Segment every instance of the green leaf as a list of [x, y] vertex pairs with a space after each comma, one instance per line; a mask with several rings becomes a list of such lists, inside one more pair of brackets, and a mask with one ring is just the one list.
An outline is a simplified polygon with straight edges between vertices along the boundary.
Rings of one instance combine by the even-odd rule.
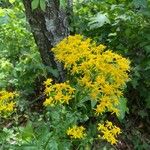
[[32, 10], [36, 9], [37, 8], [38, 8], [40, 1], [38, 0], [33, 0], [31, 4]]
[[40, 7], [44, 12], [46, 8], [46, 4], [45, 0], [40, 0]]
[[147, 0], [133, 0], [133, 3], [136, 8], [141, 8], [139, 7], [146, 8], [148, 4]]
[[16, 0], [9, 0], [9, 1], [12, 5], [15, 1]]
[[58, 144], [56, 140], [52, 139], [49, 143], [48, 147], [49, 147], [50, 150], [58, 150]]
[[150, 93], [145, 100], [146, 102], [146, 107], [150, 109]]
[[147, 54], [149, 54], [150, 52], [150, 45], [146, 45], [145, 47], [144, 45], [144, 48]]
[[29, 122], [28, 123], [24, 129], [23, 130], [22, 135], [22, 139], [25, 140], [30, 141], [33, 136], [34, 136], [32, 124], [33, 123]]
[[143, 118], [147, 117], [148, 115], [148, 114], [145, 110], [141, 110], [138, 112], [138, 116], [139, 115]]
[[139, 84], [138, 80], [140, 79], [138, 77], [134, 77], [131, 82], [132, 85], [135, 90]]
[[123, 98], [123, 96], [120, 100], [120, 102], [118, 106], [117, 107], [119, 110], [119, 114], [118, 118], [119, 120], [123, 120], [125, 116], [125, 113], [128, 112], [127, 102], [126, 98]]
[[60, 7], [65, 8], [66, 4], [66, 0], [60, 0]]
[[91, 18], [89, 24], [88, 24], [90, 28], [91, 29], [95, 29], [103, 26], [103, 25], [108, 23], [109, 24], [110, 24], [110, 20], [108, 18], [106, 13], [104, 14], [100, 13], [99, 12], [96, 16]]
[[39, 148], [35, 145], [30, 144], [32, 145], [28, 144], [29, 145], [24, 144], [23, 145], [17, 146], [16, 145], [15, 150], [37, 150]]
[[51, 68], [53, 67], [47, 67], [48, 72], [52, 74], [54, 77], [58, 78], [59, 76], [59, 71], [56, 69]]
[[7, 24], [9, 20], [9, 17], [7, 16], [2, 16], [2, 18], [0, 13], [0, 25]]
[[95, 100], [91, 100], [91, 108], [93, 109], [97, 103], [97, 101]]

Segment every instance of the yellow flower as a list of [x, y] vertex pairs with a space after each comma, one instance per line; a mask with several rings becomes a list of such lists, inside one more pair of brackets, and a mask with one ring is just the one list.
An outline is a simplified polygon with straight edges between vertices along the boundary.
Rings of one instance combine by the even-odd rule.
[[15, 106], [15, 102], [10, 102], [7, 106], [6, 110], [9, 112], [12, 112]]
[[4, 90], [3, 90], [1, 91], [0, 92], [0, 116], [6, 116], [11, 114], [14, 110], [16, 102], [14, 102], [14, 99], [17, 95], [18, 97], [18, 94], [14, 92], [8, 92]]
[[48, 78], [44, 83], [45, 86], [50, 86], [51, 85], [52, 79]]
[[99, 101], [99, 105], [98, 103], [95, 110], [97, 115], [100, 114], [101, 114], [107, 111], [114, 113], [118, 116], [119, 114], [119, 110], [115, 107], [118, 105], [119, 101], [117, 98], [118, 97], [112, 97], [105, 95], [104, 96], [103, 95]]
[[73, 127], [68, 129], [67, 131], [67, 135], [71, 137], [72, 138], [77, 139], [81, 139], [85, 137], [87, 135], [83, 132], [85, 132], [85, 128], [82, 126], [78, 126], [74, 125]]
[[70, 99], [72, 98], [68, 95], [64, 95], [63, 98], [63, 102], [67, 103], [68, 104]]
[[54, 98], [50, 97], [46, 99], [43, 104], [45, 106], [49, 106], [53, 105], [53, 99]]
[[50, 91], [51, 93], [53, 89], [51, 87], [47, 87], [47, 85], [44, 92], [46, 95], [49, 95]]
[[101, 87], [101, 91], [105, 94], [108, 95], [112, 95], [113, 92], [114, 94], [114, 89], [112, 85], [106, 83], [102, 86], [104, 87]]
[[45, 106], [52, 106], [56, 104], [61, 104], [65, 103], [67, 104], [70, 102], [68, 101], [72, 99], [74, 95], [75, 89], [71, 87], [68, 81], [67, 81], [63, 83], [51, 84], [52, 80], [50, 79], [49, 79], [44, 83], [45, 85], [45, 89], [44, 93], [46, 94], [47, 98], [43, 104]]
[[104, 75], [100, 75], [96, 77], [96, 82], [100, 85], [104, 85], [106, 82], [106, 77]]
[[102, 137], [100, 134], [99, 137], [101, 137], [103, 139], [107, 140], [108, 142], [112, 144], [112, 145], [117, 143], [119, 141], [116, 139], [117, 135], [121, 133], [120, 128], [115, 126], [115, 125], [112, 124], [112, 122], [108, 121], [107, 120], [105, 125], [103, 124], [98, 124], [98, 129], [97, 127], [98, 131], [100, 131], [102, 133]]
[[98, 88], [94, 87], [91, 91], [90, 93], [90, 97], [94, 100], [96, 100], [99, 94], [100, 94], [100, 90]]
[[96, 110], [96, 114], [101, 114], [106, 111], [107, 108], [109, 110], [112, 106], [112, 102], [109, 96], [103, 96], [100, 101], [99, 104], [98, 104], [96, 109], [94, 110]]

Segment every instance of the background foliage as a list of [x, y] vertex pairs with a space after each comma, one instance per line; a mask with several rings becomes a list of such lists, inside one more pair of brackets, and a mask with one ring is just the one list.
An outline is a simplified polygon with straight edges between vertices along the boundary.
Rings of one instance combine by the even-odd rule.
[[[128, 105], [130, 113], [130, 117], [136, 118], [134, 123], [142, 121], [150, 123], [149, 117], [150, 109], [150, 93], [148, 92], [150, 89], [150, 84], [149, 80], [150, 74], [150, 32], [149, 28], [150, 22], [150, 1], [143, 0], [143, 1], [134, 0], [132, 1], [123, 1], [125, 0], [119, 1], [112, 0], [106, 1], [98, 1], [88, 1], [84, 2], [84, 1], [78, 3], [75, 8], [76, 12], [74, 18], [72, 26], [72, 30], [75, 32], [82, 33], [87, 36], [91, 37], [100, 42], [108, 44], [110, 48], [117, 49], [117, 52], [122, 54], [125, 56], [129, 57], [132, 62], [132, 70], [131, 77], [132, 79], [127, 88]], [[139, 138], [139, 135], [133, 131], [134, 136]], [[145, 130], [148, 130], [148, 126], [144, 123]], [[139, 144], [140, 140], [139, 140], [137, 145]]]

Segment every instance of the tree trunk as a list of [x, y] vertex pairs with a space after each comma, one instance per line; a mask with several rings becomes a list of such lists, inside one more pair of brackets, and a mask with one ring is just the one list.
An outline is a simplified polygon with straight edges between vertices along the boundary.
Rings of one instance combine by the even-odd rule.
[[67, 14], [60, 6], [59, 0], [47, 0], [46, 3], [46, 10], [44, 11], [38, 8], [34, 10], [32, 10], [31, 5], [31, 1], [33, 0], [23, 0], [23, 2], [25, 9], [26, 16], [29, 23], [31, 27], [31, 30], [35, 39], [35, 41], [39, 49], [40, 54], [44, 65], [48, 66], [59, 71], [59, 77], [56, 79], [51, 73], [51, 77], [60, 82], [64, 81], [65, 79], [65, 74], [62, 65], [55, 60], [54, 55], [51, 50], [52, 47], [54, 46], [61, 40], [65, 37], [69, 35], [68, 31], [68, 19]]

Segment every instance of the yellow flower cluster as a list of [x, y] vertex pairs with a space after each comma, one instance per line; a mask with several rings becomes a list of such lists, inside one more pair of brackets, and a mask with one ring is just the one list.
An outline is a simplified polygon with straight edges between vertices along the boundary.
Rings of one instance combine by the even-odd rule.
[[121, 133], [120, 128], [119, 128], [112, 124], [112, 122], [106, 121], [106, 122], [105, 126], [104, 124], [98, 124], [98, 131], [99, 131], [104, 135], [101, 136], [100, 134], [99, 137], [101, 137], [103, 139], [107, 140], [108, 142], [112, 144], [112, 145], [117, 143], [118, 141], [116, 138], [117, 135]]
[[97, 114], [99, 114], [103, 113], [103, 112], [108, 110], [113, 113], [115, 113], [118, 117], [119, 113], [119, 110], [113, 106], [117, 106], [119, 102], [118, 101], [117, 97], [113, 96], [115, 97], [111, 97], [104, 95], [106, 96], [102, 96], [101, 99], [101, 100], [97, 106], [96, 109], [95, 108]]
[[96, 43], [92, 42], [91, 39], [84, 39], [84, 37], [80, 35], [76, 35], [74, 36], [70, 36], [64, 39], [53, 48], [52, 50], [54, 53], [57, 60], [64, 63], [64, 66], [69, 72], [83, 88], [84, 89], [89, 92], [88, 93], [92, 100], [96, 100], [98, 104], [96, 109], [95, 110], [97, 114], [101, 114], [106, 111], [109, 111], [118, 115], [119, 113], [116, 107], [118, 105], [120, 98], [122, 95], [122, 91], [125, 85], [125, 84], [129, 79], [127, 72], [130, 70], [130, 61], [127, 59], [122, 57], [121, 55], [114, 53], [110, 50], [106, 50], [106, 46], [105, 46], [101, 44], [97, 46]]
[[15, 105], [16, 103], [14, 101], [15, 96], [16, 96], [18, 95], [14, 92], [8, 92], [4, 90], [0, 91], [0, 116], [6, 116], [14, 111]]
[[68, 129], [67, 131], [67, 135], [71, 137], [72, 138], [77, 139], [81, 139], [85, 137], [87, 135], [83, 132], [85, 132], [85, 128], [82, 126], [75, 126], [77, 125], [73, 126], [73, 127]]
[[61, 104], [63, 103], [67, 103], [68, 105], [69, 99], [70, 101], [73, 97], [73, 96], [75, 89], [71, 87], [69, 83], [67, 82], [62, 83], [52, 84], [52, 79], [48, 79], [44, 82], [45, 88], [44, 94], [45, 93], [47, 97], [47, 98], [43, 104], [45, 106], [53, 106], [55, 104], [61, 103]]

